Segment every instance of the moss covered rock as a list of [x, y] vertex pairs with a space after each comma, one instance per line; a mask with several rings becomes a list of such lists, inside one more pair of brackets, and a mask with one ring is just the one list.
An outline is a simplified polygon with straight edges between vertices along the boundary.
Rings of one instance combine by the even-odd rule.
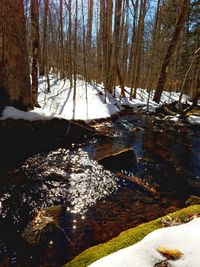
[[43, 235], [48, 233], [49, 232], [57, 231], [58, 227], [59, 229], [59, 224], [61, 220], [61, 218], [65, 210], [65, 207], [58, 205], [59, 206], [54, 206], [42, 209], [36, 213], [34, 218], [32, 219], [24, 230], [22, 236], [30, 245], [36, 245], [40, 242]]
[[107, 242], [90, 248], [86, 250], [76, 257], [71, 261], [63, 267], [86, 267], [97, 260], [121, 249], [127, 247], [136, 243], [143, 239], [147, 235], [153, 231], [162, 227], [162, 223], [164, 219], [168, 216], [175, 220], [179, 220], [185, 222], [187, 218], [193, 215], [200, 215], [200, 205], [194, 205], [180, 210], [163, 217], [157, 219], [140, 225], [136, 227], [123, 232], [117, 237]]

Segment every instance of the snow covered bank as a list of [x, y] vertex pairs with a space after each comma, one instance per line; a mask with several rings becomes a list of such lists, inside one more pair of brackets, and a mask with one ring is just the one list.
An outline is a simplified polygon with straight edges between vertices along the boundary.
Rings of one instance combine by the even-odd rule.
[[169, 249], [178, 249], [183, 255], [178, 259], [174, 261], [172, 260], [168, 260], [172, 267], [184, 267], [188, 266], [193, 267], [199, 266], [200, 260], [200, 255], [199, 251], [200, 243], [200, 218], [197, 218], [188, 223], [177, 226], [169, 227], [157, 230], [146, 236], [143, 240], [136, 244], [103, 258], [92, 264], [88, 267], [103, 267], [107, 266], [112, 267], [151, 267], [158, 263], [167, 259], [156, 250], [160, 247], [165, 247]]
[[[161, 259], [165, 258], [156, 251], [157, 245], [171, 249], [177, 249], [186, 254], [182, 256], [182, 258], [178, 261], [181, 262], [185, 259], [185, 255], [189, 259], [189, 255], [187, 251], [191, 250], [192, 255], [195, 257], [197, 251], [198, 251], [200, 239], [199, 238], [200, 225], [199, 218], [197, 224], [185, 224], [183, 232], [180, 230], [174, 231], [172, 235], [172, 240], [164, 235], [162, 235], [162, 230], [166, 231], [163, 227], [163, 223], [168, 220], [183, 223], [189, 218], [195, 214], [200, 215], [200, 205], [193, 205], [168, 215], [138, 226], [123, 232], [117, 237], [107, 242], [90, 248], [86, 250], [76, 257], [71, 261], [64, 266], [67, 267], [97, 267], [93, 264], [103, 264], [96, 266], [109, 267], [113, 266], [118, 267], [134, 267], [138, 266], [143, 267], [153, 267], [153, 265], [135, 265], [135, 259], [133, 264], [133, 260], [131, 255], [129, 255], [129, 249], [132, 251], [133, 244], [137, 244], [134, 246], [139, 246], [141, 247], [140, 251], [138, 248], [138, 255], [136, 255], [136, 259], [141, 260], [149, 260], [149, 256], [151, 260]], [[149, 246], [138, 245], [139, 243], [143, 244], [141, 240], [146, 236], [156, 230], [162, 228], [158, 233], [160, 232], [158, 241], [152, 241], [155, 246], [151, 246], [151, 241], [144, 241], [149, 242]], [[128, 252], [124, 252], [127, 256], [122, 259], [126, 261], [122, 265], [118, 265], [114, 259], [114, 254], [110, 254], [117, 251], [121, 252], [123, 248], [127, 248]], [[187, 231], [191, 229], [191, 242], [192, 243], [187, 243], [184, 238], [182, 246], [178, 247], [179, 238], [177, 234], [178, 232], [187, 234], [185, 236], [186, 239], [190, 234]], [[196, 267], [199, 265], [189, 265], [177, 265], [176, 266], [192, 267]], [[127, 265], [129, 257], [132, 263], [132, 265]], [[108, 260], [109, 264], [104, 262], [105, 259]], [[196, 246], [195, 250], [193, 255], [193, 247]], [[112, 258], [110, 262], [109, 257], [113, 257]], [[119, 263], [122, 263], [120, 259], [119, 258]], [[152, 257], [150, 257], [151, 251], [152, 253]], [[106, 255], [110, 255], [107, 259]], [[131, 246], [131, 249], [126, 247]], [[133, 252], [135, 256], [134, 248], [132, 254]], [[144, 257], [140, 258], [142, 254]], [[102, 260], [96, 261], [101, 258]], [[182, 241], [180, 239], [180, 244]], [[186, 245], [188, 244], [188, 248]], [[176, 244], [172, 243], [175, 242]]]
[[[77, 80], [77, 86], [75, 100], [74, 99], [73, 90], [71, 90], [69, 80], [59, 80], [50, 75], [51, 92], [47, 93], [47, 86], [45, 77], [39, 77], [39, 87], [38, 102], [41, 108], [35, 108], [34, 110], [27, 112], [20, 111], [12, 107], [6, 107], [3, 112], [1, 119], [7, 119], [9, 118], [31, 120], [29, 121], [57, 118], [81, 120], [85, 120], [85, 121], [94, 119], [107, 118], [123, 109], [123, 106], [128, 106], [138, 110], [138, 109], [151, 112], [154, 112], [160, 106], [152, 100], [155, 91], [151, 91], [150, 94], [144, 89], [138, 89], [136, 99], [129, 100], [130, 96], [130, 88], [125, 87], [125, 98], [120, 98], [121, 89], [117, 86], [115, 92], [116, 98], [112, 97], [108, 92], [105, 103], [105, 99], [103, 85], [87, 84], [82, 80]], [[161, 103], [177, 101], [179, 97], [179, 93], [163, 91], [161, 99]], [[183, 101], [187, 101], [187, 96], [183, 95]]]
[[54, 115], [65, 119], [74, 119], [87, 120], [103, 118], [110, 117], [115, 113], [119, 111], [119, 109], [117, 106], [117, 102], [113, 97], [109, 97], [105, 104], [105, 97], [103, 94], [103, 90], [101, 86], [95, 85], [87, 84], [87, 89], [85, 83], [82, 79], [77, 81], [77, 85], [75, 101], [74, 100], [73, 90], [70, 89], [70, 85], [69, 80], [59, 80], [52, 78], [50, 79], [51, 89], [50, 93], [46, 94], [46, 83], [43, 77], [39, 81], [40, 84], [38, 100], [40, 105], [45, 112], [49, 112]]
[[46, 112], [42, 109], [38, 108], [33, 108], [35, 109], [28, 112], [25, 112], [15, 108], [16, 107], [8, 106], [3, 110], [2, 115], [2, 117], [0, 117], [0, 120], [5, 119], [22, 119], [30, 121], [43, 120], [49, 120], [54, 118], [53, 114]]

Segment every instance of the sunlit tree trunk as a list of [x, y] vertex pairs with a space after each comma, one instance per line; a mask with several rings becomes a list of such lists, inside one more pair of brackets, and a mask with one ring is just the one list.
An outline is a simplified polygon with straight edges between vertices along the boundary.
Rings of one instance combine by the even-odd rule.
[[87, 83], [88, 79], [87, 76], [88, 78], [87, 65], [86, 46], [85, 42], [86, 44], [85, 39], [85, 19], [83, 5], [83, 0], [82, 1], [81, 3], [82, 7], [82, 17], [83, 31], [83, 35], [82, 39], [83, 37], [82, 43], [83, 41], [83, 59], [84, 69], [85, 83], [86, 95], [86, 99], [88, 98], [87, 89]]
[[[136, 97], [136, 93], [138, 85], [140, 78], [140, 72], [141, 56], [143, 39], [144, 27], [144, 21], [146, 13], [146, 0], [141, 0], [140, 3], [140, 10], [138, 26], [136, 38], [136, 42], [135, 55], [134, 60], [135, 58], [133, 71], [132, 75], [131, 92], [131, 97], [137, 98]], [[134, 91], [133, 93], [133, 89], [134, 87]]]
[[77, 79], [77, 38], [78, 22], [78, 0], [76, 0], [75, 7], [75, 20], [74, 37], [74, 51], [73, 66], [74, 70], [73, 68], [74, 82], [74, 86], [73, 99], [75, 102], [76, 98], [76, 93], [77, 87], [76, 89]]
[[87, 66], [88, 70], [87, 75], [87, 79], [90, 83], [91, 79], [92, 67], [92, 35], [92, 31], [93, 13], [93, 0], [88, 0], [88, 8], [89, 12], [88, 14], [87, 37], [87, 42], [86, 40], [87, 46], [87, 52], [86, 56], [87, 60]]
[[107, 88], [110, 93], [112, 93], [114, 85], [116, 84], [116, 75], [118, 75], [119, 81], [121, 83], [122, 83], [122, 79], [120, 71], [118, 64], [118, 60], [120, 45], [120, 34], [121, 18], [122, 4], [122, 0], [117, 0], [115, 3], [115, 19], [113, 37], [112, 48], [111, 65], [109, 75], [109, 80]]
[[60, 63], [61, 61], [60, 68], [60, 74], [61, 72], [60, 78], [63, 79], [65, 78], [65, 56], [64, 45], [64, 41], [63, 24], [63, 0], [60, 0]]
[[69, 0], [68, 5], [68, 11], [69, 15], [68, 22], [68, 60], [69, 64], [68, 62], [69, 67], [68, 70], [68, 74], [70, 82], [70, 88], [72, 89], [73, 84], [72, 75], [73, 70], [72, 55], [72, 26], [71, 9], [71, 0]]

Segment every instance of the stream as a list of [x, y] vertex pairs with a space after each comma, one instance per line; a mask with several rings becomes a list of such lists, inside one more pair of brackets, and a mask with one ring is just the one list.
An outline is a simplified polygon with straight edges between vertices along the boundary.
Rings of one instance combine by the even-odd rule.
[[[200, 128], [174, 124], [154, 117], [138, 114], [133, 115], [127, 115], [110, 120], [103, 120], [95, 125], [98, 130], [109, 136], [94, 138], [83, 144], [73, 144], [69, 147], [62, 147], [34, 155], [24, 160], [20, 166], [13, 167], [0, 175], [0, 266], [5, 266], [35, 267], [39, 266], [58, 267], [68, 261], [88, 247], [104, 242], [116, 236], [122, 231], [174, 211], [185, 206], [185, 201], [192, 195], [200, 195]], [[28, 244], [23, 237], [24, 230], [37, 211], [44, 208], [58, 205], [63, 208], [60, 217], [60, 231], [50, 231], [47, 236], [41, 234], [37, 244]], [[136, 159], [132, 165], [126, 168], [117, 166], [111, 170], [106, 169], [98, 163], [97, 159], [130, 148], [134, 150]], [[149, 186], [156, 188], [157, 193], [152, 193], [128, 179], [120, 178], [115, 174], [119, 171], [127, 177], [135, 176]]]

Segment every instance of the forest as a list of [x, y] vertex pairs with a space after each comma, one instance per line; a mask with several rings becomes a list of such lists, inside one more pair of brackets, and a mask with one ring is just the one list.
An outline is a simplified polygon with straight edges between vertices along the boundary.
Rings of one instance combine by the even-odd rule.
[[0, 0], [0, 266], [5, 267], [161, 267], [196, 267], [200, 265], [200, 75], [200, 0]]
[[[155, 90], [154, 99], [158, 104], [163, 90], [187, 93], [193, 101], [199, 92], [199, 45], [200, 41], [199, 22], [199, 1], [154, 1], [122, 1], [48, 1], [25, 1], [24, 5], [21, 1], [1, 1], [0, 42], [1, 63], [0, 86], [12, 103], [24, 109], [29, 109], [37, 104], [37, 98], [38, 84], [37, 80], [38, 74], [47, 76], [48, 91], [50, 91], [49, 74], [54, 73], [61, 79], [69, 79], [71, 89], [76, 99], [76, 91], [77, 79], [81, 79], [87, 82], [102, 83], [106, 92], [113, 94], [116, 84], [121, 87], [121, 97], [125, 96], [125, 86], [131, 87], [130, 99], [135, 98], [137, 88], [144, 88], [150, 91]], [[31, 64], [32, 86], [30, 83], [28, 73]]]

